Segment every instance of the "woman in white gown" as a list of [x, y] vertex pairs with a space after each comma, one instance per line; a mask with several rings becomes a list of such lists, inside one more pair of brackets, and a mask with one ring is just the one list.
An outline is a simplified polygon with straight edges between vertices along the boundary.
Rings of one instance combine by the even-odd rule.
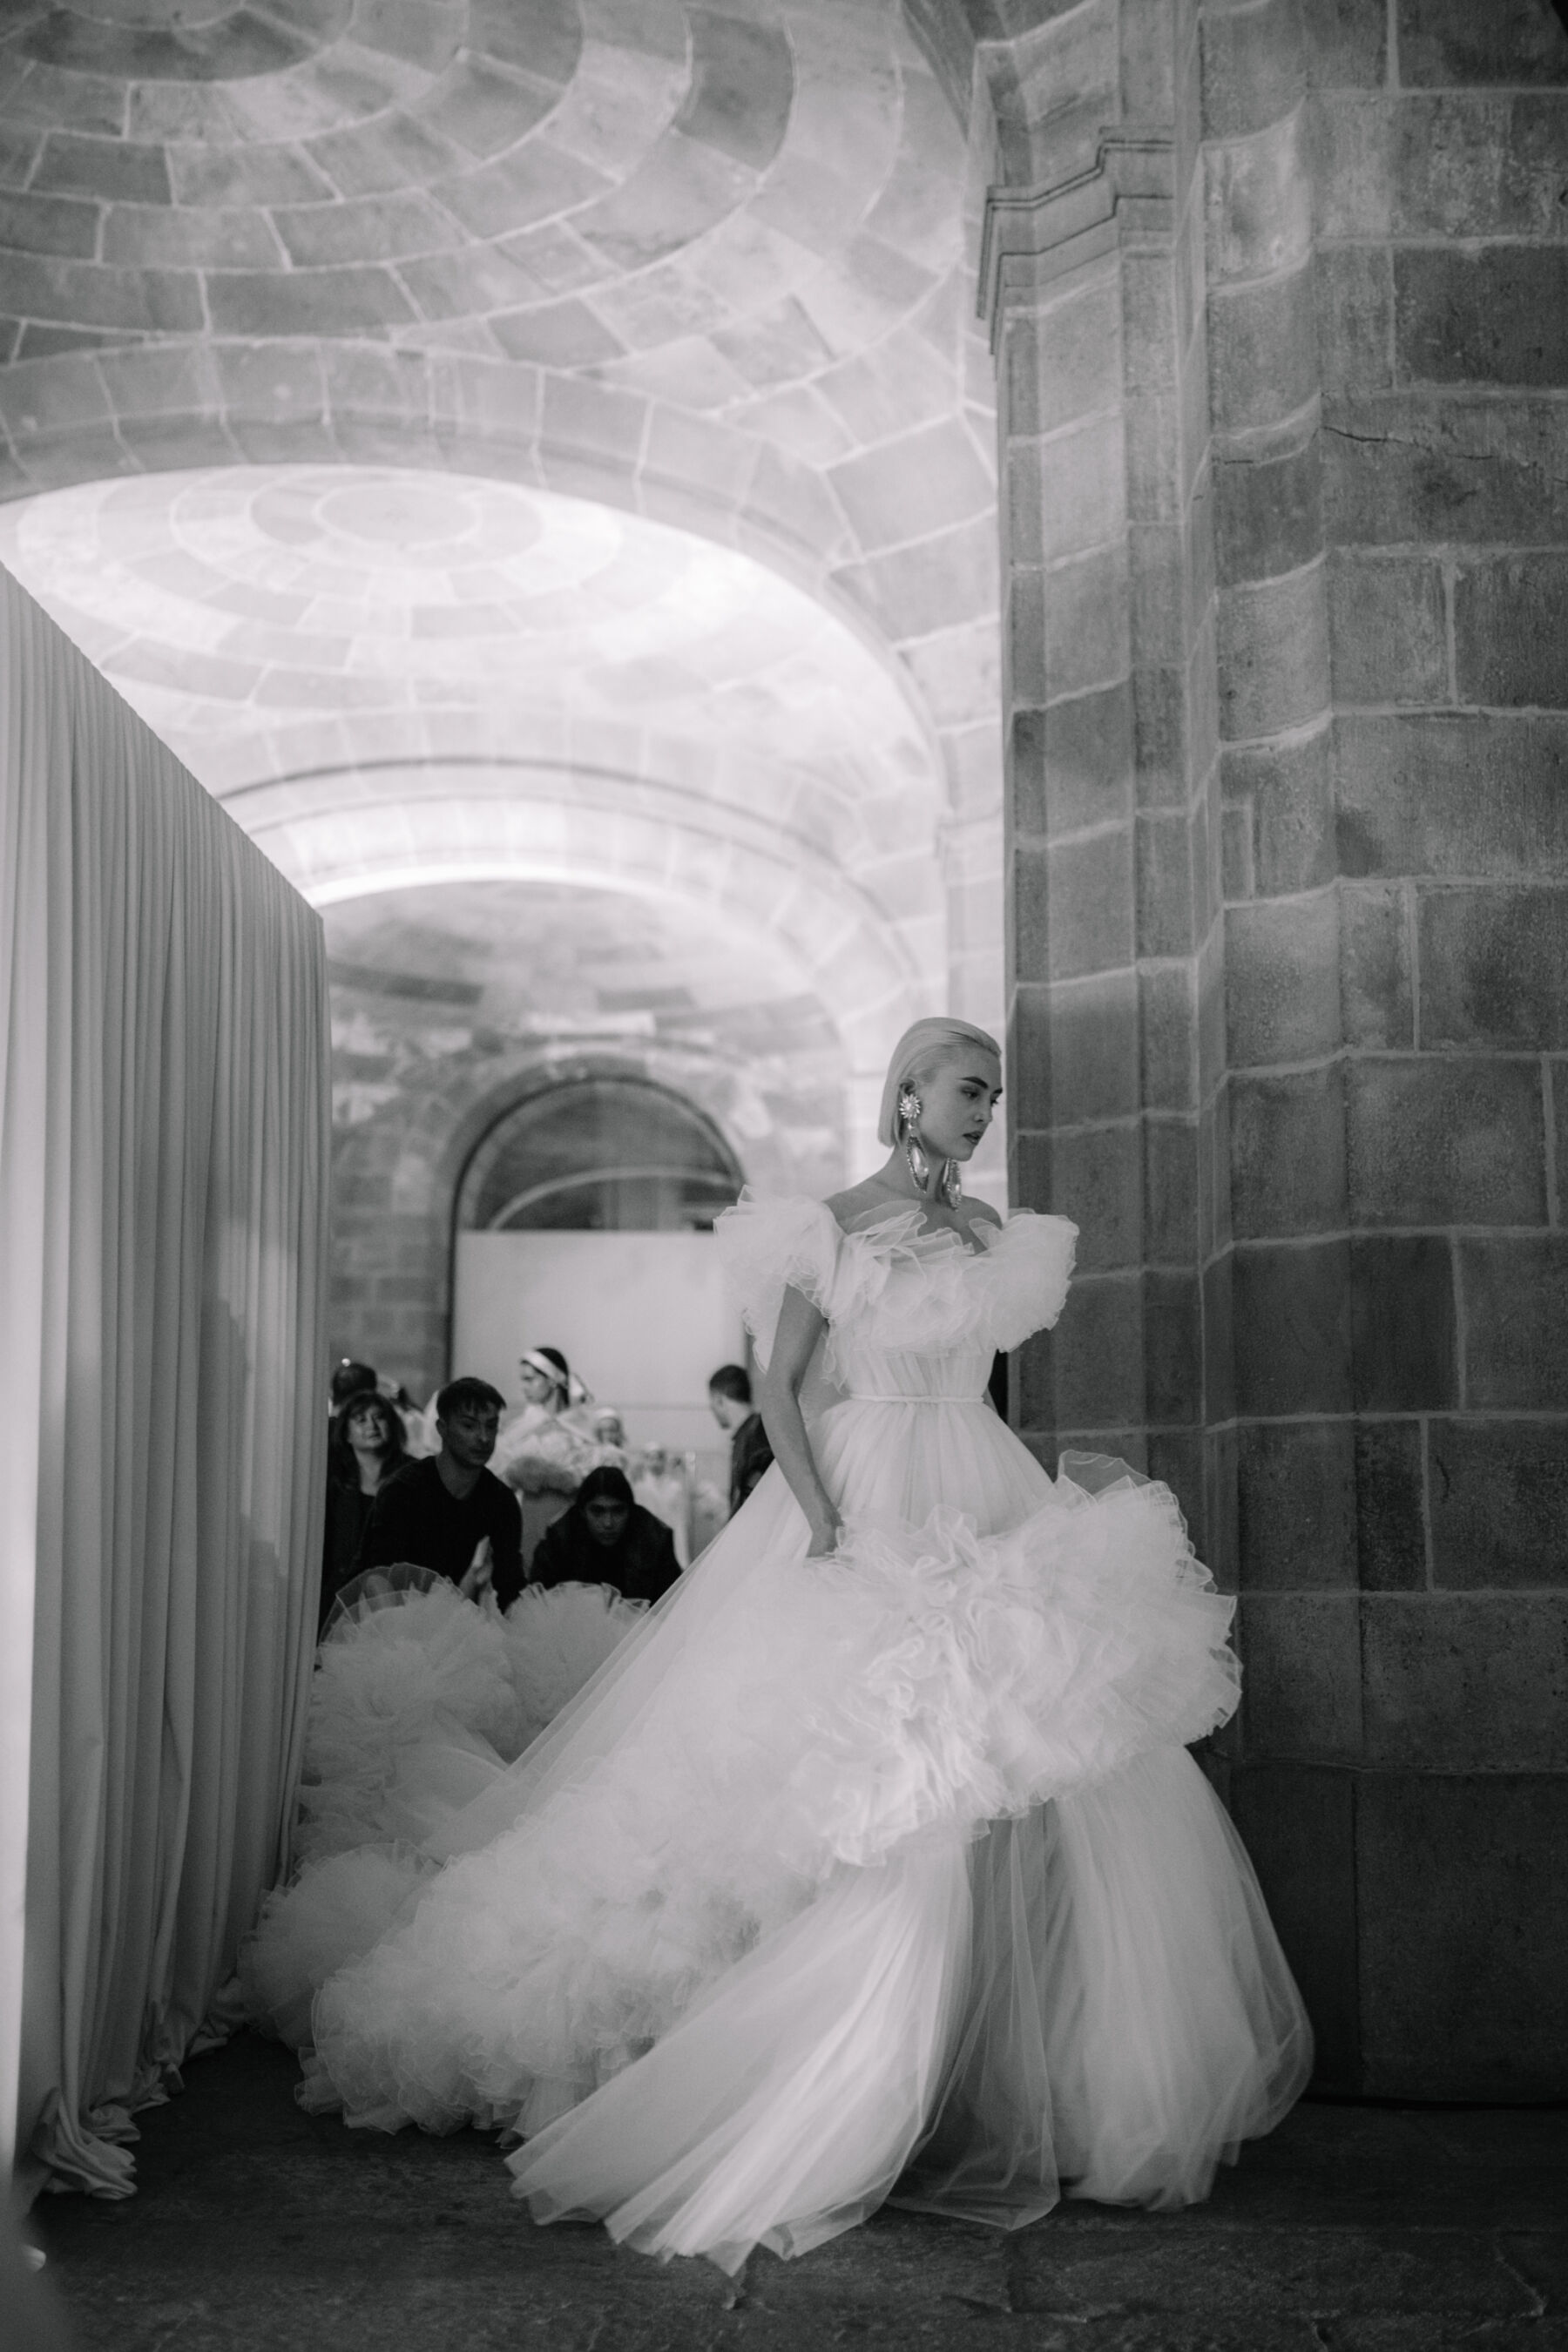
[[956, 1186], [1001, 1090], [998, 1048], [964, 1023], [917, 1024], [889, 1072], [882, 1174], [831, 1202], [744, 1201], [718, 1228], [761, 1357], [775, 1465], [705, 1554], [529, 1751], [456, 1800], [451, 1758], [433, 1758], [425, 1808], [406, 1770], [416, 1844], [378, 1857], [389, 1891], [374, 1921], [343, 1882], [338, 1949], [330, 1948], [342, 1855], [274, 1905], [260, 1931], [275, 1982], [293, 1966], [319, 1981], [303, 2101], [366, 2126], [500, 2126], [523, 2142], [508, 2161], [536, 2219], [597, 2215], [616, 2237], [654, 2253], [703, 2253], [733, 2272], [757, 2243], [795, 2255], [857, 2222], [886, 2200], [1013, 2227], [1047, 2211], [1061, 2192], [1160, 2206], [1202, 2198], [1220, 2159], [1279, 2120], [1307, 2079], [1311, 2037], [1244, 1851], [1184, 1746], [1229, 1717], [1239, 1674], [1226, 1640], [1232, 1609], [1194, 1559], [1170, 1492], [1100, 1458], [1069, 1458], [1054, 1482], [995, 1415], [984, 1393], [993, 1356], [1056, 1319], [1067, 1292], [1075, 1228], [1029, 1213], [1002, 1224]]

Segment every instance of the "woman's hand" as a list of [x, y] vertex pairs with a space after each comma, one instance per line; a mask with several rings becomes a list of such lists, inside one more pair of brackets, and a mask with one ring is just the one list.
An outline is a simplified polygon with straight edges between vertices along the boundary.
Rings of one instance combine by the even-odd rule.
[[831, 1556], [838, 1549], [842, 1539], [842, 1531], [840, 1524], [836, 1517], [824, 1517], [811, 1521], [811, 1539], [806, 1555], [808, 1559], [818, 1559]]

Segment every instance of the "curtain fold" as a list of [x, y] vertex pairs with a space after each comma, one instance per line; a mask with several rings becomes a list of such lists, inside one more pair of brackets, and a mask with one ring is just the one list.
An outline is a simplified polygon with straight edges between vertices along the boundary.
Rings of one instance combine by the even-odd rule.
[[320, 919], [12, 579], [0, 572], [0, 2123], [63, 2181], [110, 2195], [131, 2192], [130, 2116], [200, 2040], [262, 1894], [282, 1870], [308, 1694], [323, 1481], [328, 1105], [328, 996]]

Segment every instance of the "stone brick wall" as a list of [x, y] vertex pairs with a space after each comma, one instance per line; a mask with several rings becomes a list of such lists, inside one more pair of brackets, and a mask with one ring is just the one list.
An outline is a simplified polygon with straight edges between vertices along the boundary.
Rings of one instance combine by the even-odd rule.
[[1568, 38], [1547, 0], [1173, 0], [1023, 7], [980, 35], [977, 79], [1004, 128], [983, 264], [997, 353], [1004, 478], [1014, 1197], [1079, 1219], [1085, 1273], [1057, 1335], [1026, 1352], [1014, 1384], [1016, 1418], [1046, 1459], [1063, 1443], [1110, 1444], [1175, 1484], [1204, 1555], [1238, 1595], [1246, 1701], [1211, 1763], [1253, 1851], [1315, 2016], [1326, 2084], [1392, 2095], [1548, 2097], [1568, 2086], [1562, 1857], [1568, 1827], [1568, 1259], [1557, 1171], [1564, 1142], [1568, 644]]
[[[1568, 2011], [1544, 1972], [1567, 1825], [1568, 1257], [1556, 1172], [1563, 1066], [1565, 866], [1568, 405], [1568, 38], [1545, 0], [1479, 9], [1450, 0], [1307, 8], [1300, 134], [1308, 162], [1285, 201], [1312, 200], [1321, 427], [1273, 506], [1325, 617], [1331, 728], [1303, 726], [1257, 793], [1237, 792], [1228, 894], [1236, 1230], [1279, 1237], [1241, 1249], [1237, 1316], [1244, 1645], [1254, 1692], [1244, 1719], [1241, 1818], [1266, 1845], [1295, 1819], [1275, 1868], [1316, 1979], [1330, 2076], [1367, 2089], [1543, 2095], [1568, 2084]], [[1289, 657], [1301, 669], [1310, 634], [1306, 594]]]

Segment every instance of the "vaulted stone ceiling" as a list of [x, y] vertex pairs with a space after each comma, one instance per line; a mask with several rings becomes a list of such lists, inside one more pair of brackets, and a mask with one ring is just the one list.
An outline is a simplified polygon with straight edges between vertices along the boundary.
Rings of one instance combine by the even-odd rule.
[[[504, 887], [520, 939], [549, 893], [605, 888], [657, 902], [664, 937], [693, 923], [733, 942], [733, 1033], [711, 1025], [712, 1053], [740, 1055], [754, 1003], [746, 941], [775, 992], [819, 1005], [860, 1116], [890, 1030], [942, 1000], [994, 1018], [1000, 939], [991, 362], [972, 321], [973, 177], [952, 110], [891, 0], [74, 0], [0, 17], [0, 553], [303, 887], [334, 908], [375, 897], [380, 966], [397, 978], [397, 893]], [[802, 1064], [801, 1129], [821, 1134], [821, 1041]]]

